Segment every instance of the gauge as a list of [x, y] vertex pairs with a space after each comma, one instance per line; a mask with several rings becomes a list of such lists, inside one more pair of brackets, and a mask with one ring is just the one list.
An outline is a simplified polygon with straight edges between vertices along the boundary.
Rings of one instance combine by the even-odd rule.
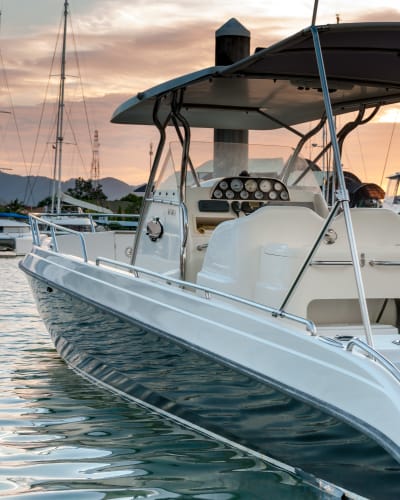
[[233, 178], [230, 183], [230, 186], [232, 190], [236, 192], [240, 192], [243, 188], [243, 181], [237, 178]]
[[248, 199], [249, 197], [249, 192], [245, 190], [242, 190], [240, 193], [240, 198], [243, 199]]
[[244, 186], [245, 184], [245, 189], [249, 192], [254, 192], [256, 191], [258, 186], [256, 180], [252, 179], [248, 179], [247, 181], [246, 179]]
[[223, 196], [223, 194], [221, 190], [220, 189], [216, 189], [214, 192], [214, 198], [221, 199]]
[[229, 185], [228, 187], [228, 182], [224, 180], [222, 180], [219, 184], [219, 188], [223, 190], [224, 190], [228, 189]]
[[281, 200], [287, 201], [289, 199], [289, 195], [287, 191], [281, 191], [280, 196]]
[[270, 200], [276, 200], [278, 197], [278, 193], [275, 191], [270, 191], [268, 195]]
[[230, 189], [228, 189], [225, 193], [226, 198], [229, 199], [233, 199], [235, 197], [235, 193]]
[[277, 182], [275, 182], [274, 185], [274, 189], [279, 192], [282, 191], [283, 187], [283, 185], [281, 183]]
[[272, 188], [272, 184], [270, 180], [266, 179], [260, 181], [260, 187], [261, 191], [266, 192], [270, 191]]
[[264, 198], [264, 194], [261, 191], [257, 190], [254, 194], [255, 199], [260, 200]]

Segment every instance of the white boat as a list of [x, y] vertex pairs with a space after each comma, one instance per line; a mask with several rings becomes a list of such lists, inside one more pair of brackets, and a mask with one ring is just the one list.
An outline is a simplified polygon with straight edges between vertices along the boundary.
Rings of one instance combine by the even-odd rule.
[[31, 250], [32, 244], [32, 235], [30, 226], [28, 223], [28, 217], [21, 214], [11, 213], [0, 213], [0, 256], [5, 255], [23, 256]]
[[[348, 131], [372, 117], [378, 107], [400, 101], [400, 23], [364, 23], [313, 26], [229, 66], [211, 67], [162, 84], [138, 94], [120, 106], [111, 118], [114, 123], [157, 126], [160, 137], [148, 183], [130, 265], [109, 257], [106, 248], [88, 247], [85, 234], [77, 235], [81, 251], [71, 255], [41, 246], [38, 240], [20, 265], [29, 278], [41, 315], [61, 356], [74, 370], [103, 387], [234, 444], [277, 459], [358, 494], [380, 499], [400, 497], [400, 288], [400, 220], [390, 209], [350, 207], [339, 154]], [[271, 146], [253, 148], [247, 144], [211, 144], [209, 156], [190, 141], [190, 127], [226, 130], [264, 130], [265, 142], [272, 133]], [[328, 124], [332, 154], [338, 186], [326, 201], [320, 188], [322, 171], [300, 157], [306, 145]], [[287, 131], [295, 140], [294, 148], [277, 147], [276, 131]], [[179, 156], [174, 158], [174, 146], [166, 142], [167, 129], [178, 136]], [[334, 115], [348, 118], [349, 124], [336, 132]]]

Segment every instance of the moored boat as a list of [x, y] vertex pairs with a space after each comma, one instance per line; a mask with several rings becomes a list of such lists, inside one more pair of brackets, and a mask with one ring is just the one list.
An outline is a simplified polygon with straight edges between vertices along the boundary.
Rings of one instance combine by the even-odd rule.
[[[20, 265], [28, 276], [42, 316], [60, 354], [71, 367], [89, 379], [132, 400], [138, 400], [186, 424], [300, 468], [320, 478], [370, 498], [394, 498], [400, 494], [400, 335], [400, 292], [398, 288], [400, 219], [393, 212], [380, 208], [351, 208], [341, 163], [341, 149], [348, 133], [374, 117], [379, 107], [400, 101], [400, 71], [397, 63], [400, 46], [400, 22], [313, 26], [231, 65], [208, 68], [165, 83], [137, 95], [115, 110], [113, 123], [156, 126], [161, 136], [148, 182], [130, 265], [110, 257], [106, 248], [87, 249], [85, 233], [78, 236], [82, 251], [72, 255], [59, 251], [57, 244], [44, 248], [38, 240]], [[225, 130], [257, 130], [274, 137], [269, 146], [252, 148], [249, 143], [210, 143], [208, 152], [191, 142], [191, 127]], [[305, 145], [327, 126], [331, 136], [323, 152], [332, 151], [332, 170], [326, 171], [337, 185], [324, 182], [325, 169], [301, 157]], [[294, 147], [276, 146], [276, 131], [286, 131], [293, 137]], [[167, 128], [176, 131], [177, 145], [166, 144]], [[348, 117], [347, 125], [336, 131], [334, 116]]]
[[29, 220], [28, 216], [21, 214], [4, 212], [6, 213], [0, 213], [0, 256], [23, 256], [31, 250], [32, 244], [32, 237], [30, 225], [28, 224]]

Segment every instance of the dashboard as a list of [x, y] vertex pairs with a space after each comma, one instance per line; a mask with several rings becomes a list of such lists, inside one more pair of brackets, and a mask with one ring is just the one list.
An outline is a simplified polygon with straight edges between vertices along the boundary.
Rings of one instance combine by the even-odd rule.
[[277, 179], [261, 177], [262, 178], [238, 176], [239, 177], [229, 177], [219, 180], [212, 190], [211, 198], [217, 200], [231, 200], [254, 201], [289, 201], [289, 193], [285, 185]]

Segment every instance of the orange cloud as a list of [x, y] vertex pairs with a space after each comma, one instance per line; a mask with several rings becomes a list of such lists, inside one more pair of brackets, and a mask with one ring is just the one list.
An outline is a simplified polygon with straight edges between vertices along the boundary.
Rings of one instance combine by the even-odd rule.
[[[138, 92], [171, 78], [214, 64], [214, 32], [233, 15], [251, 31], [251, 47], [266, 46], [308, 25], [311, 19], [310, 2], [291, 2], [290, 18], [278, 2], [265, 2], [261, 8], [259, 1], [209, 2], [205, 10], [204, 2], [183, 0], [170, 4], [163, 2], [128, 2], [121, 0], [93, 1], [93, 8], [73, 18], [76, 46], [79, 53], [79, 64], [91, 131], [98, 128], [100, 135], [100, 175], [118, 177], [134, 185], [147, 180], [150, 142], [157, 143], [157, 132], [151, 128], [112, 125], [108, 122], [114, 110], [120, 103]], [[0, 115], [1, 150], [0, 155], [0, 166], [13, 168], [13, 174], [52, 175], [52, 143], [54, 135], [50, 133], [54, 124], [54, 104], [44, 113], [40, 136], [38, 129], [46, 88], [49, 84], [48, 97], [55, 101], [58, 89], [58, 60], [55, 59], [51, 79], [49, 75], [54, 51], [57, 24], [40, 33], [32, 30], [17, 38], [11, 36], [2, 38], [1, 54], [10, 93], [0, 94], [0, 109], [7, 110], [14, 108], [14, 116]], [[69, 153], [70, 145], [65, 146], [66, 164], [63, 175], [65, 179], [90, 172], [91, 154], [90, 139], [82, 108], [82, 89], [78, 84], [78, 70], [74, 56], [68, 53], [66, 101], [74, 136], [66, 126], [66, 143], [79, 142], [79, 152]], [[382, 123], [393, 119], [393, 111], [387, 114], [381, 114], [380, 123], [371, 124], [372, 129], [364, 143], [364, 158], [357, 153], [359, 138], [355, 135], [350, 138], [345, 151], [345, 162], [365, 179], [364, 169], [375, 173], [365, 180], [375, 182], [381, 178], [380, 171], [385, 162], [387, 145], [381, 137], [391, 124]], [[346, 1], [341, 16], [342, 21], [400, 19], [400, 12], [393, 8], [373, 11], [364, 3], [363, 12], [352, 9]], [[335, 22], [335, 13], [331, 10], [320, 9], [319, 22]], [[389, 158], [394, 161], [397, 153], [392, 147]], [[68, 39], [68, 48], [73, 48], [75, 41]], [[350, 160], [350, 148], [356, 159]], [[388, 175], [392, 166], [387, 165]]]

